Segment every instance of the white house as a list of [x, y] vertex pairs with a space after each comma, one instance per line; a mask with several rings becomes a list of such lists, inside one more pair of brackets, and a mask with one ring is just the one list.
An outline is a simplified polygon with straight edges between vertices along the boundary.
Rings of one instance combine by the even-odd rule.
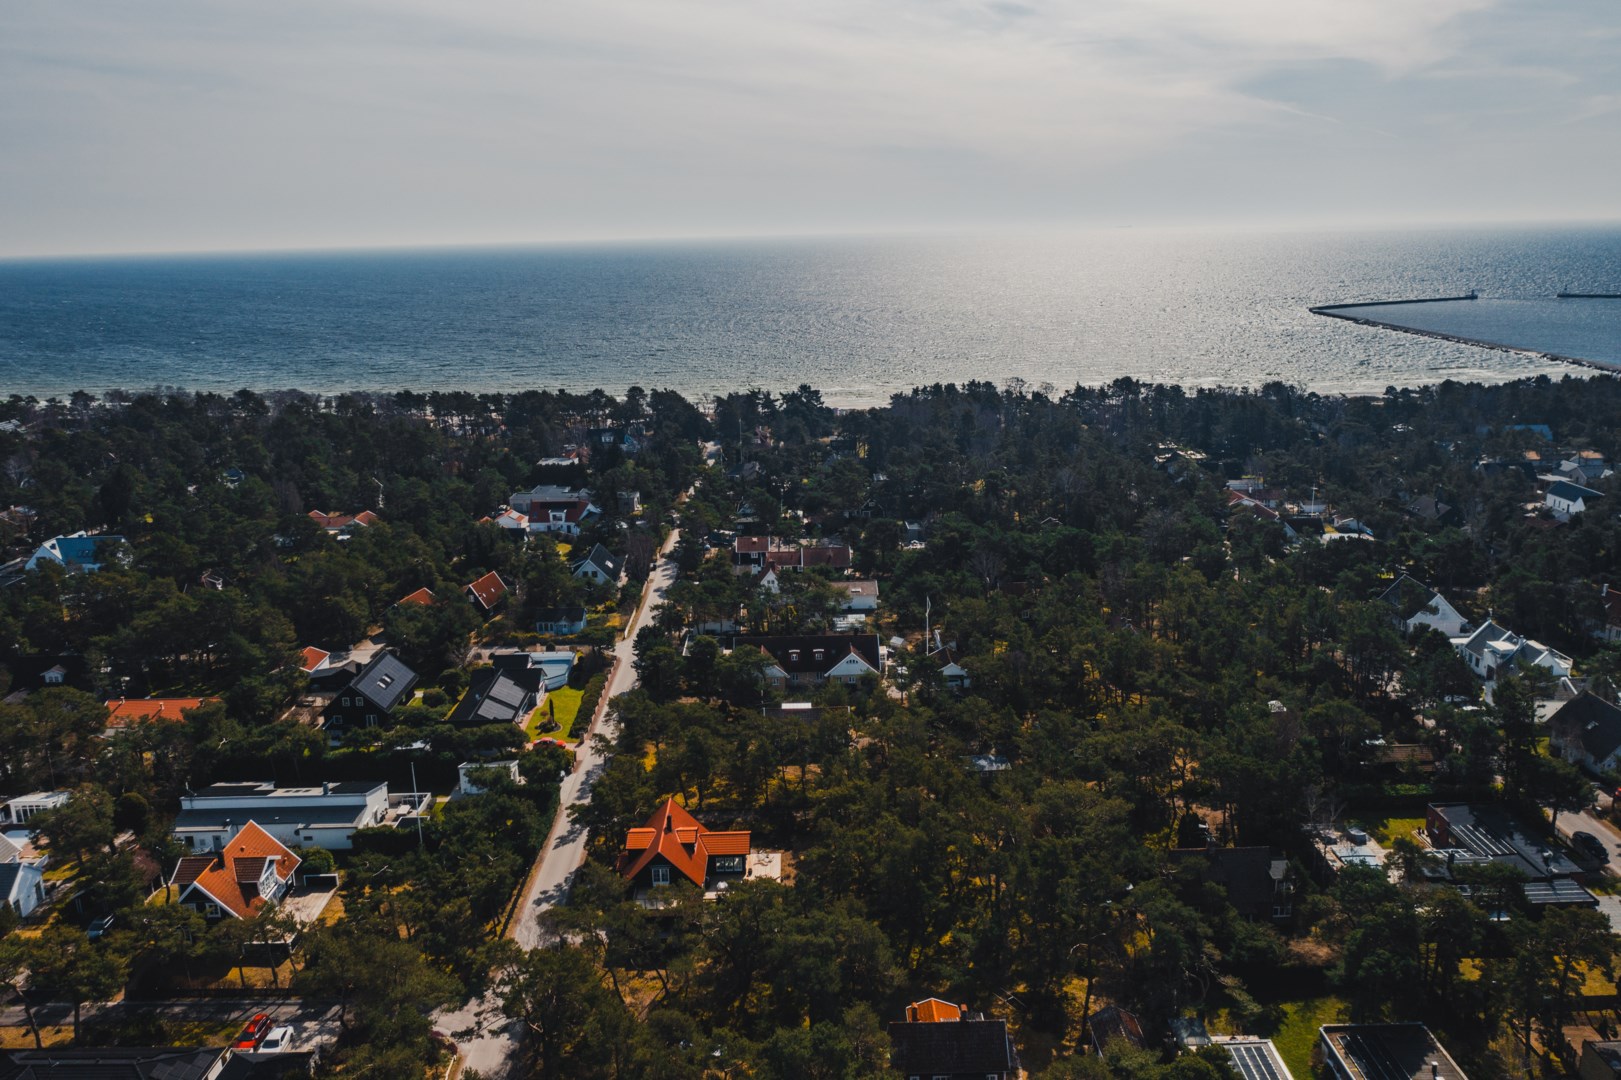
[[623, 575], [623, 564], [621, 559], [610, 552], [600, 544], [595, 544], [585, 558], [575, 563], [573, 567], [573, 574], [575, 578], [614, 585], [618, 585]]
[[1546, 668], [1559, 678], [1571, 675], [1573, 662], [1569, 657], [1538, 642], [1524, 638], [1489, 619], [1470, 635], [1451, 638], [1452, 646], [1477, 676], [1490, 683], [1518, 667], [1538, 666]]
[[1410, 634], [1422, 628], [1428, 628], [1441, 632], [1450, 638], [1464, 635], [1469, 625], [1468, 620], [1437, 591], [1403, 573], [1378, 599], [1389, 606], [1399, 627], [1404, 634]]
[[9, 906], [20, 916], [25, 918], [32, 914], [45, 900], [43, 872], [38, 865], [17, 861], [0, 864], [0, 903]]
[[35, 572], [42, 564], [53, 563], [70, 571], [92, 572], [100, 569], [107, 556], [101, 549], [111, 550], [126, 542], [123, 536], [93, 536], [83, 531], [71, 534], [52, 538], [39, 547], [26, 563], [26, 570]]
[[845, 580], [831, 582], [834, 588], [845, 594], [844, 611], [850, 613], [869, 613], [877, 610], [879, 598], [879, 583], [873, 580]]
[[1600, 773], [1614, 770], [1621, 765], [1621, 709], [1586, 690], [1579, 695], [1561, 705], [1547, 718], [1551, 749], [1567, 761]]
[[37, 813], [63, 806], [68, 802], [71, 793], [66, 791], [40, 791], [12, 798], [0, 803], [0, 824], [20, 825], [26, 823]]
[[427, 792], [390, 795], [386, 782], [348, 781], [305, 787], [278, 787], [271, 782], [218, 783], [181, 797], [182, 808], [174, 822], [171, 834], [193, 851], [219, 851], [250, 820], [281, 843], [290, 847], [317, 845], [334, 851], [352, 848], [352, 834], [361, 827], [407, 827], [432, 798]]
[[876, 634], [787, 636], [764, 635], [754, 636], [740, 635], [729, 640], [731, 650], [752, 649], [760, 652], [764, 677], [768, 685], [775, 689], [815, 687], [829, 681], [839, 681], [853, 686], [867, 675], [882, 676], [884, 664], [882, 647]]
[[1544, 505], [1552, 511], [1554, 517], [1562, 521], [1589, 508], [1595, 500], [1602, 498], [1602, 493], [1561, 478], [1550, 485], [1544, 495]]

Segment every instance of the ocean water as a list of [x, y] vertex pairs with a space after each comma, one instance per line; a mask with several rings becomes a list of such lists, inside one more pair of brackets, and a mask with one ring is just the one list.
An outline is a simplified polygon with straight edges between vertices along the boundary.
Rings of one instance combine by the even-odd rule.
[[1376, 321], [1392, 327], [1443, 334], [1450, 337], [1621, 366], [1621, 298], [1486, 298], [1471, 300], [1459, 299], [1409, 304], [1340, 308], [1338, 314]]
[[[1369, 392], [1448, 379], [1498, 381], [1534, 374], [1591, 373], [1542, 359], [1365, 327], [1309, 313], [1311, 305], [1478, 292], [1496, 300], [1547, 298], [1560, 291], [1621, 292], [1621, 226], [1586, 229], [1275, 234], [1125, 230], [1035, 236], [838, 239], [343, 253], [120, 258], [0, 262], [0, 395], [150, 388], [351, 390], [673, 388], [693, 396], [813, 383], [833, 405], [870, 405], [922, 383], [1016, 378], [1061, 389], [1125, 377], [1190, 385], [1256, 385], [1276, 378], [1324, 392]], [[1558, 351], [1578, 355], [1621, 340], [1621, 302], [1593, 303], [1594, 318]]]

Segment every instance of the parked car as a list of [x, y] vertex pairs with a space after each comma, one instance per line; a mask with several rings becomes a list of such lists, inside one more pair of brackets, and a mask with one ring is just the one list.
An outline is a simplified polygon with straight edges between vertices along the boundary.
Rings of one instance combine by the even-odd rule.
[[258, 1051], [264, 1053], [278, 1053], [289, 1049], [293, 1038], [293, 1027], [284, 1025], [270, 1030], [257, 1047]]
[[255, 1050], [266, 1037], [269, 1031], [270, 1019], [268, 1015], [261, 1013], [254, 1016], [244, 1027], [233, 1044], [233, 1049], [244, 1050]]
[[114, 926], [116, 919], [114, 915], [107, 915], [91, 922], [87, 928], [87, 937], [91, 940], [99, 940]]
[[1592, 834], [1584, 831], [1577, 831], [1572, 834], [1572, 844], [1583, 854], [1596, 861], [1608, 861], [1608, 852], [1604, 844]]

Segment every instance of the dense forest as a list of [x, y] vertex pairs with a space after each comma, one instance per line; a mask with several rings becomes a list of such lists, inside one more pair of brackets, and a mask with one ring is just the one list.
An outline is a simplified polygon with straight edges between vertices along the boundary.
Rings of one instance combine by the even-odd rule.
[[[1608, 973], [1617, 952], [1606, 918], [1586, 909], [1534, 912], [1491, 874], [1463, 889], [1426, 882], [1418, 844], [1395, 836], [1390, 869], [1323, 871], [1311, 836], [1331, 820], [1413, 819], [1429, 801], [1498, 800], [1535, 818], [1591, 803], [1591, 784], [1545, 751], [1534, 703], [1552, 689], [1537, 671], [1499, 681], [1491, 700], [1443, 636], [1402, 637], [1380, 596], [1401, 572], [1439, 589], [1473, 621], [1490, 617], [1568, 654], [1596, 692], [1614, 699], [1621, 658], [1599, 640], [1601, 587], [1621, 570], [1617, 515], [1605, 505], [1560, 523], [1539, 508], [1536, 461], [1584, 450], [1621, 453], [1621, 388], [1612, 378], [1538, 380], [1493, 387], [1453, 384], [1348, 399], [1289, 388], [1190, 391], [1127, 381], [1065, 392], [981, 383], [921, 388], [870, 411], [834, 411], [813, 390], [738, 393], [696, 406], [672, 392], [383, 395], [125, 394], [0, 404], [0, 493], [12, 555], [79, 528], [125, 537], [128, 558], [88, 575], [43, 568], [0, 588], [0, 664], [64, 654], [83, 657], [86, 683], [0, 705], [0, 792], [76, 787], [84, 795], [42, 829], [52, 845], [83, 852], [104, 907], [137, 907], [141, 864], [175, 857], [166, 825], [184, 788], [217, 780], [375, 775], [401, 783], [411, 762], [441, 786], [467, 756], [522, 747], [512, 730], [446, 730], [439, 719], [465, 686], [470, 642], [529, 640], [534, 610], [622, 599], [571, 579], [550, 538], [519, 542], [486, 519], [515, 491], [553, 480], [590, 486], [600, 506], [634, 490], [646, 507], [636, 521], [608, 512], [576, 541], [626, 552], [682, 529], [669, 601], [635, 643], [641, 687], [616, 699], [617, 751], [577, 816], [594, 842], [548, 947], [522, 953], [495, 939], [503, 909], [551, 824], [558, 751], [523, 751], [526, 786], [452, 804], [420, 847], [380, 837], [345, 861], [345, 920], [302, 938], [294, 988], [346, 1003], [345, 1038], [322, 1066], [339, 1072], [433, 1060], [426, 1010], [489, 988], [527, 1033], [524, 1050], [538, 1076], [872, 1077], [887, 1070], [886, 1023], [931, 994], [1010, 1019], [1028, 1069], [1045, 1077], [1225, 1077], [1221, 1060], [1171, 1053], [1169, 1020], [1198, 1014], [1212, 1029], [1272, 1034], [1295, 1022], [1304, 1002], [1331, 1003], [1351, 1019], [1423, 1020], [1481, 1076], [1557, 1068], [1590, 973]], [[769, 593], [730, 565], [737, 532], [848, 543], [858, 572], [883, 586], [875, 627], [891, 652], [887, 677], [817, 690], [814, 723], [774, 710], [757, 661], [695, 628], [733, 618], [759, 633], [821, 633], [837, 609], [831, 571], [805, 571]], [[661, 907], [633, 903], [614, 866], [626, 834], [670, 795], [714, 828], [741, 827], [789, 857], [791, 875], [737, 885], [711, 901], [680, 885]], [[432, 690], [393, 730], [337, 750], [288, 712], [303, 690], [298, 648], [346, 646], [380, 625]], [[234, 946], [146, 913], [92, 960], [65, 932], [0, 942], [0, 981], [31, 963], [57, 1000], [92, 1001], [146, 966]], [[1245, 919], [1199, 862], [1166, 853], [1207, 844], [1267, 847], [1291, 861], [1292, 914], [1278, 921]], [[1374, 540], [1329, 543], [1231, 505], [1227, 482], [1245, 477], [1355, 519]], [[152, 694], [218, 697], [182, 725], [144, 725], [103, 738], [103, 698]], [[423, 585], [448, 596], [491, 569], [516, 585], [507, 614], [484, 625], [466, 604], [402, 612], [395, 601]], [[1084, 1054], [1087, 1014], [1107, 1002], [1140, 1015], [1150, 1046], [1104, 1058]], [[560, 476], [547, 460], [606, 425], [643, 433], [636, 451], [609, 445]], [[382, 517], [340, 542], [310, 521], [309, 509]], [[1380, 754], [1390, 744], [1425, 747], [1434, 768], [1420, 771]], [[947, 657], [973, 676], [963, 691], [941, 679]], [[1414, 512], [1424, 498], [1452, 509], [1444, 518]]]

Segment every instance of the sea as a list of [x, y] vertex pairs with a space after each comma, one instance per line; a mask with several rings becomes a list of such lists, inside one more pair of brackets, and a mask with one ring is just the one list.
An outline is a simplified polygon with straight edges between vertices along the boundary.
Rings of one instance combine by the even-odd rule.
[[[1255, 386], [1278, 379], [1318, 392], [1368, 393], [1447, 380], [1497, 382], [1540, 374], [1591, 377], [1595, 372], [1536, 355], [1543, 352], [1621, 363], [1621, 301], [1555, 301], [1556, 292], [1621, 293], [1621, 225], [1585, 227], [1325, 232], [1179, 231], [1129, 228], [1039, 234], [914, 236], [0, 261], [0, 396], [175, 387], [197, 390], [383, 391], [672, 388], [695, 398], [745, 389], [785, 390], [809, 383], [833, 406], [872, 406], [919, 385], [980, 380], [1062, 390], [1126, 377], [1189, 386]], [[1490, 310], [1490, 339], [1525, 351], [1509, 353], [1312, 315], [1311, 306], [1464, 294], [1481, 296], [1474, 304], [1424, 305], [1425, 329], [1467, 338]], [[1414, 309], [1384, 309], [1378, 318], [1399, 322]]]

